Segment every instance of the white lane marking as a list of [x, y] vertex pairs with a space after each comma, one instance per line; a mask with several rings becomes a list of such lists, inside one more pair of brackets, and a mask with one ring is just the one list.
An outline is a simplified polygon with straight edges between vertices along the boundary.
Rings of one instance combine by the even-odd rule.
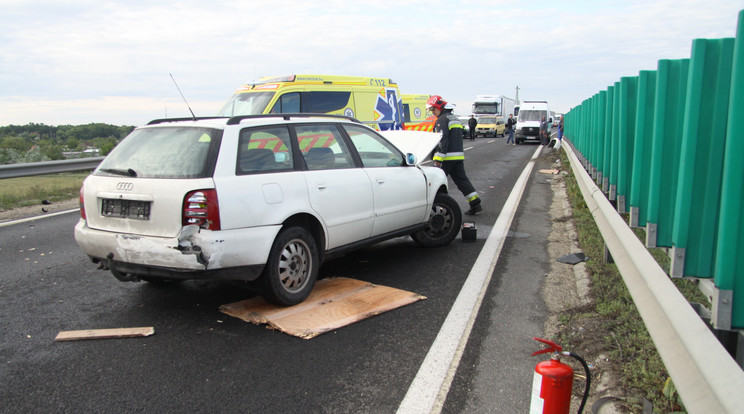
[[397, 410], [397, 414], [424, 413], [440, 413], [449, 390], [489, 283], [524, 191], [535, 162], [544, 146], [540, 145], [535, 152], [518, 179], [491, 231], [461, 290], [419, 370]]
[[45, 218], [79, 211], [79, 207], [75, 209], [72, 209], [43, 215], [8, 221], [0, 223], [0, 227], [3, 227], [21, 223], [33, 221]]

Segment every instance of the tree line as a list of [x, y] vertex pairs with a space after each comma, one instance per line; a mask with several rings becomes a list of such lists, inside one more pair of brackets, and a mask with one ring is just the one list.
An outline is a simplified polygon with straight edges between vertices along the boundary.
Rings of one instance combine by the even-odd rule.
[[106, 155], [125, 137], [133, 130], [136, 126], [120, 126], [102, 123], [92, 123], [84, 125], [64, 125], [54, 126], [41, 123], [31, 123], [24, 125], [16, 125], [0, 126], [0, 164], [8, 164], [57, 160], [68, 158], [85, 156], [85, 150], [98, 150], [98, 155]]

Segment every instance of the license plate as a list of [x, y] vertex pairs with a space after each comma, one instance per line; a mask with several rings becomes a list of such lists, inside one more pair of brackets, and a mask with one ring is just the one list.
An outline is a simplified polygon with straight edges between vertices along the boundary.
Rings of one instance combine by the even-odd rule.
[[123, 218], [142, 220], [149, 220], [150, 214], [150, 202], [146, 201], [140, 201], [120, 199], [103, 199], [101, 214], [106, 217]]

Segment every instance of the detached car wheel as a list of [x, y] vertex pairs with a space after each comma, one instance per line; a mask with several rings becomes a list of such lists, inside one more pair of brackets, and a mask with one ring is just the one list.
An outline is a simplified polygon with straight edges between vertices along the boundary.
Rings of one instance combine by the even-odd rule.
[[411, 236], [415, 242], [422, 246], [429, 247], [443, 246], [451, 242], [457, 235], [460, 230], [462, 222], [462, 216], [460, 208], [456, 201], [451, 196], [441, 193], [436, 196], [430, 213], [429, 222], [425, 229], [412, 234]]
[[270, 251], [269, 258], [262, 276], [264, 286], [262, 296], [269, 302], [283, 306], [291, 306], [302, 302], [309, 296], [317, 278], [319, 266], [319, 257], [317, 245], [311, 234], [302, 227], [289, 227], [279, 233]]

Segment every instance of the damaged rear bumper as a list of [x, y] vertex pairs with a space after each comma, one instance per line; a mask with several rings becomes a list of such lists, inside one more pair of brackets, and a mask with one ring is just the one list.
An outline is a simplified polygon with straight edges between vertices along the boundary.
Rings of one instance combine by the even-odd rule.
[[220, 279], [252, 280], [258, 277], [268, 257], [272, 242], [281, 226], [268, 226], [234, 230], [209, 231], [199, 229], [195, 226], [185, 226], [177, 237], [171, 238], [145, 236], [103, 231], [89, 228], [86, 221], [81, 219], [76, 226], [74, 233], [77, 244], [94, 262], [102, 264], [98, 267], [111, 269], [115, 276], [122, 280], [138, 280], [142, 276], [166, 277], [177, 279], [211, 278]]

